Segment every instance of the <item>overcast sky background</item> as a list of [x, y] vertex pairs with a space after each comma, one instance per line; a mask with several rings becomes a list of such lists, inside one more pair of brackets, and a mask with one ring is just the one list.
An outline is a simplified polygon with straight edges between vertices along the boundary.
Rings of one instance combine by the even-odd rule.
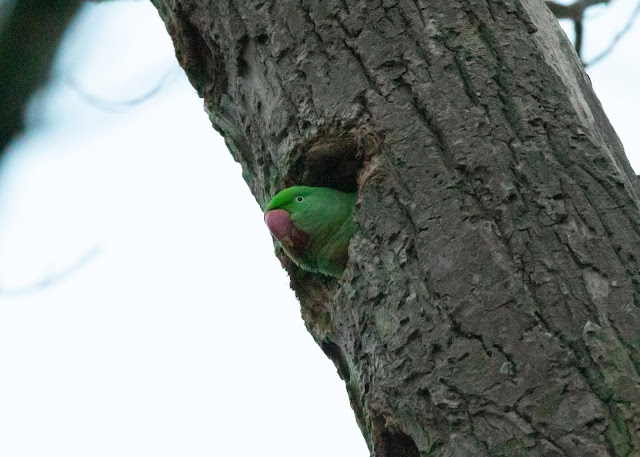
[[[306, 331], [286, 275], [275, 256], [261, 212], [219, 135], [212, 129], [200, 101], [176, 62], [170, 40], [154, 8], [146, 1], [120, 1], [86, 5], [67, 34], [50, 83], [29, 108], [29, 131], [13, 144], [0, 169], [0, 451], [2, 457], [191, 456], [368, 456], [368, 451], [354, 419], [343, 384], [332, 365]], [[640, 25], [633, 27], [610, 56], [588, 70], [604, 108], [622, 140], [634, 169], [640, 169], [640, 136], [637, 125]], [[616, 0], [611, 7], [590, 8], [586, 24], [585, 61], [600, 53], [623, 26], [638, 0]], [[135, 105], [127, 103], [159, 88], [154, 95]]]

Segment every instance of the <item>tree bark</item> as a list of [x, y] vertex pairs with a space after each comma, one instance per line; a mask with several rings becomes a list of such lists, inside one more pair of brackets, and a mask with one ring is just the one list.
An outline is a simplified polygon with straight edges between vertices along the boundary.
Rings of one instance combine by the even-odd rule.
[[291, 277], [307, 328], [344, 378], [355, 414], [373, 457], [420, 456], [640, 456], [640, 223], [638, 182], [571, 45], [542, 1], [530, 0], [349, 0], [249, 1], [153, 0], [174, 42], [178, 59], [203, 100], [214, 127], [223, 135], [255, 197], [263, 207], [275, 192], [292, 184], [321, 185], [359, 192], [348, 267], [340, 281], [300, 271], [278, 251]]

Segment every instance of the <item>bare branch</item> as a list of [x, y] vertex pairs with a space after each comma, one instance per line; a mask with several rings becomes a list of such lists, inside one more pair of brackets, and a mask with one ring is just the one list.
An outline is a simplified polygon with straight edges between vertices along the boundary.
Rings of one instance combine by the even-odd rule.
[[578, 21], [574, 21], [575, 41], [574, 47], [579, 57], [581, 57], [582, 46], [583, 40], [583, 24], [582, 20]]
[[546, 5], [556, 17], [558, 19], [570, 19], [576, 21], [581, 21], [585, 10], [590, 7], [600, 4], [607, 4], [611, 2], [611, 0], [577, 0], [574, 2], [567, 5], [557, 3], [553, 1], [547, 1]]
[[557, 19], [569, 19], [574, 22], [575, 38], [575, 42], [574, 46], [577, 54], [581, 57], [582, 44], [583, 40], [583, 19], [584, 11], [588, 8], [600, 4], [609, 4], [612, 0], [577, 0], [568, 5], [560, 4], [553, 1], [547, 1], [546, 4]]
[[584, 67], [592, 65], [598, 62], [610, 54], [617, 44], [632, 27], [637, 17], [640, 12], [640, 1], [639, 1], [624, 27], [620, 30], [612, 40], [605, 50], [603, 51], [590, 61], [584, 65], [586, 66]]
[[163, 89], [173, 82], [179, 76], [180, 72], [179, 68], [173, 68], [166, 71], [157, 83], [151, 89], [144, 93], [131, 99], [119, 101], [115, 100], [109, 100], [89, 92], [84, 89], [79, 82], [70, 77], [66, 79], [66, 84], [71, 88], [87, 103], [101, 110], [109, 112], [120, 112], [142, 103], [148, 100], [157, 94]]
[[92, 260], [99, 255], [102, 250], [102, 246], [96, 245], [66, 268], [51, 275], [41, 279], [34, 283], [22, 287], [16, 288], [5, 289], [0, 286], [0, 296], [17, 296], [37, 292], [61, 282], [86, 265]]

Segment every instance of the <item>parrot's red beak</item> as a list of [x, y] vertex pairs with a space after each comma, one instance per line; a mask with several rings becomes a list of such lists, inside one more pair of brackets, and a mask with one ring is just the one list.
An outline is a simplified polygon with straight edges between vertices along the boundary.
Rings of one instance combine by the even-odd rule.
[[276, 209], [267, 212], [264, 217], [265, 222], [271, 233], [276, 238], [282, 243], [288, 245], [292, 245], [291, 235], [292, 237], [292, 224], [289, 213], [287, 211], [280, 209]]

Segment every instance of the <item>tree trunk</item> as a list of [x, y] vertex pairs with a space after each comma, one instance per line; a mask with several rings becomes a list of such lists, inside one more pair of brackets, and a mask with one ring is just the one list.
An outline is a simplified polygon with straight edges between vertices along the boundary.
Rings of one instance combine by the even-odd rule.
[[290, 275], [307, 327], [345, 381], [355, 414], [373, 457], [424, 456], [640, 456], [640, 223], [638, 182], [572, 48], [544, 3], [536, 0], [316, 0], [286, 1], [244, 0], [153, 0], [173, 39], [178, 59], [204, 101], [214, 127], [222, 134], [262, 207], [276, 191], [293, 184], [321, 185], [359, 192], [348, 267], [340, 281], [300, 271], [278, 251]]

